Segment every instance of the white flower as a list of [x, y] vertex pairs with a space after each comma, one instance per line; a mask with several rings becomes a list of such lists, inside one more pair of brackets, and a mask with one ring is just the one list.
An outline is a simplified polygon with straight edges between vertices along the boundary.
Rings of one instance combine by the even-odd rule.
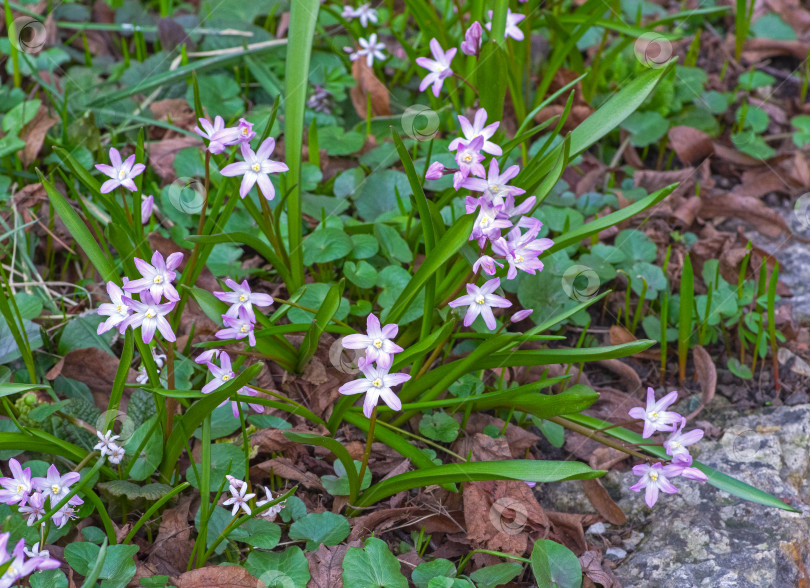
[[244, 161], [232, 163], [224, 167], [220, 172], [222, 176], [230, 177], [242, 175], [243, 177], [240, 188], [240, 195], [243, 199], [257, 182], [261, 192], [267, 200], [272, 200], [276, 193], [268, 174], [288, 171], [288, 166], [283, 163], [274, 161], [270, 159], [275, 147], [275, 140], [271, 137], [267, 137], [255, 153], [248, 143], [242, 143], [240, 148]]
[[231, 497], [223, 503], [224, 506], [233, 505], [232, 516], [237, 516], [238, 511], [241, 509], [250, 516], [251, 512], [248, 502], [251, 498], [256, 497], [255, 493], [246, 494], [247, 488], [247, 484], [242, 484], [238, 490], [234, 485], [229, 485], [229, 490], [231, 493]]
[[511, 302], [504, 298], [492, 293], [500, 286], [500, 281], [497, 277], [488, 281], [480, 288], [474, 284], [467, 283], [467, 294], [449, 303], [450, 307], [469, 306], [464, 321], [464, 326], [469, 327], [480, 313], [483, 316], [485, 324], [490, 330], [494, 330], [496, 326], [496, 322], [491, 307], [506, 308], [511, 306]]
[[109, 462], [113, 464], [120, 464], [125, 456], [125, 450], [121, 447], [111, 443], [109, 450], [110, 451], [109, 458]]
[[[284, 500], [262, 512], [259, 516], [269, 521], [273, 521], [283, 508], [286, 506]], [[255, 507], [260, 508], [264, 505], [274, 500], [271, 492], [268, 488], [263, 486], [267, 499], [257, 502]]]
[[386, 57], [383, 51], [386, 46], [382, 43], [378, 43], [376, 33], [372, 33], [368, 40], [361, 38], [357, 40], [362, 48], [350, 54], [350, 59], [354, 61], [364, 56], [366, 57], [367, 66], [372, 67], [375, 58], [382, 60]]
[[342, 17], [349, 21], [355, 18], [359, 19], [362, 27], [367, 28], [370, 22], [377, 24], [378, 20], [377, 11], [371, 7], [370, 3], [366, 3], [355, 9], [350, 6], [344, 6]]
[[101, 431], [97, 431], [97, 435], [100, 441], [94, 446], [94, 450], [98, 450], [102, 456], [108, 455], [112, 455], [112, 448], [117, 446], [113, 442], [121, 436], [117, 435], [113, 435], [113, 431], [109, 430], [102, 435]]

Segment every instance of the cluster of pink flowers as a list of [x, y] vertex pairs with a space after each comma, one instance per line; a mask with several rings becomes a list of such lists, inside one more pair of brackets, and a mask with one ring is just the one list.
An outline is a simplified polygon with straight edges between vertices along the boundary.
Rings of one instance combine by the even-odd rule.
[[[223, 506], [232, 506], [232, 516], [236, 517], [240, 510], [251, 516], [252, 512], [249, 502], [256, 494], [247, 492], [248, 488], [248, 484], [244, 481], [238, 479], [230, 475], [226, 475], [229, 485], [229, 492], [232, 495], [223, 502]], [[272, 522], [285, 506], [284, 501], [270, 507], [266, 510], [260, 513], [259, 517]], [[267, 498], [256, 502], [256, 508], [260, 509], [264, 505], [274, 500], [272, 493], [267, 487], [263, 487]]]
[[[417, 65], [428, 70], [428, 74], [421, 82], [419, 89], [423, 93], [431, 84], [434, 96], [438, 97], [445, 79], [453, 75], [451, 63], [457, 52], [457, 48], [452, 48], [447, 51], [443, 50], [437, 39], [433, 38], [430, 42], [430, 47], [433, 58], [419, 57], [416, 61]], [[480, 53], [484, 28], [491, 32], [493, 12], [488, 10], [489, 21], [482, 27], [478, 21], [473, 22], [467, 30], [464, 39], [460, 45], [461, 51], [466, 55], [478, 57]], [[514, 13], [507, 8], [507, 20], [505, 32], [505, 39], [510, 37], [520, 42], [524, 39], [524, 35], [518, 25], [526, 15]]]
[[[174, 342], [176, 338], [166, 317], [181, 298], [172, 283], [177, 275], [175, 271], [182, 261], [184, 255], [178, 252], [170, 255], [165, 260], [160, 252], [154, 251], [150, 264], [139, 258], [134, 258], [135, 264], [141, 274], [141, 278], [133, 280], [122, 278], [123, 289], [110, 280], [107, 285], [107, 291], [112, 302], [101, 304], [97, 314], [109, 317], [98, 326], [97, 333], [101, 334], [116, 326], [122, 334], [129, 327], [135, 329], [140, 327], [142, 340], [146, 345], [151, 342], [156, 331], [160, 332], [167, 341]], [[139, 296], [140, 301], [132, 298], [135, 293]], [[160, 304], [163, 297], [168, 301]]]
[[342, 339], [342, 346], [347, 349], [365, 349], [365, 356], [358, 361], [358, 366], [365, 377], [345, 384], [338, 389], [341, 394], [348, 395], [365, 393], [363, 411], [366, 417], [370, 417], [380, 398], [393, 410], [400, 410], [403, 405], [391, 388], [407, 381], [412, 377], [404, 373], [389, 374], [395, 354], [404, 350], [392, 341], [398, 332], [398, 325], [393, 323], [383, 326], [374, 314], [367, 316], [367, 334], [348, 335]]
[[5, 571], [0, 578], [0, 588], [9, 588], [20, 582], [26, 577], [38, 570], [49, 570], [57, 568], [61, 565], [59, 561], [51, 557], [48, 551], [39, 549], [39, 543], [34, 544], [31, 550], [26, 549], [24, 539], [20, 539], [10, 555], [7, 550], [10, 533], [0, 533], [0, 567], [8, 565]]
[[[109, 155], [112, 165], [100, 164], [94, 165], [97, 169], [110, 178], [103, 183], [100, 189], [101, 194], [109, 193], [120, 186], [131, 191], [137, 191], [137, 186], [132, 179], [144, 172], [146, 166], [141, 163], [135, 163], [135, 154], [131, 155], [123, 162], [120, 153], [116, 148], [110, 148]], [[151, 195], [144, 198], [141, 203], [141, 216], [142, 224], [147, 224], [152, 213], [154, 203], [154, 199]]]
[[275, 190], [269, 177], [269, 173], [277, 173], [289, 171], [287, 165], [270, 159], [275, 147], [275, 140], [269, 136], [263, 141], [256, 152], [251, 149], [250, 141], [257, 135], [253, 129], [253, 124], [242, 118], [237, 127], [226, 127], [224, 121], [221, 116], [215, 116], [214, 123], [202, 118], [198, 120], [203, 128], [194, 128], [195, 132], [209, 141], [207, 149], [211, 154], [218, 154], [223, 152], [227, 146], [239, 144], [244, 161], [232, 163], [224, 167], [220, 173], [227, 177], [242, 176], [242, 181], [240, 189], [240, 195], [243, 199], [257, 183], [262, 194], [268, 200], [272, 200], [275, 195]]
[[223, 322], [226, 328], [220, 330], [214, 335], [219, 339], [239, 339], [248, 338], [249, 345], [255, 346], [256, 342], [254, 331], [256, 320], [253, 305], [260, 307], [270, 306], [273, 301], [272, 297], [266, 294], [252, 293], [246, 279], [240, 284], [230, 279], [226, 279], [225, 284], [232, 290], [228, 292], [212, 292], [218, 299], [231, 305], [228, 311], [222, 315]]
[[[227, 352], [217, 349], [210, 349], [200, 354], [195, 360], [196, 363], [206, 365], [214, 378], [202, 388], [201, 392], [205, 394], [210, 393], [228, 382], [235, 377], [230, 357]], [[259, 392], [247, 386], [243, 386], [237, 393], [242, 395], [251, 396], [256, 396]], [[237, 402], [231, 400], [232, 410], [234, 418], [239, 418], [239, 407]], [[265, 408], [261, 405], [252, 403], [248, 405], [257, 412], [262, 413]], [[221, 365], [218, 366], [213, 363], [214, 360], [218, 360]], [[228, 401], [225, 401], [218, 406], [225, 405]]]
[[638, 492], [645, 488], [645, 501], [651, 508], [658, 499], [659, 492], [671, 494], [679, 492], [669, 480], [681, 476], [689, 480], [704, 481], [708, 480], [706, 474], [692, 466], [693, 459], [687, 447], [696, 443], [704, 436], [704, 430], [695, 429], [685, 432], [686, 419], [676, 412], [667, 410], [678, 399], [678, 392], [674, 390], [656, 402], [654, 389], [650, 387], [647, 391], [647, 407], [635, 407], [628, 412], [630, 416], [644, 421], [643, 437], [648, 438], [657, 432], [669, 432], [670, 436], [663, 444], [666, 452], [671, 458], [671, 462], [665, 466], [660, 462], [652, 464], [640, 464], [633, 467], [633, 473], [642, 478], [629, 489]]
[[[484, 167], [485, 154], [502, 155], [502, 149], [490, 140], [499, 126], [499, 121], [486, 125], [487, 115], [485, 109], [478, 109], [472, 123], [465, 116], [458, 116], [463, 136], [453, 139], [448, 148], [456, 151], [457, 169], [447, 169], [437, 161], [430, 165], [426, 179], [437, 179], [452, 172], [455, 189], [466, 188], [479, 195], [466, 197], [466, 213], [477, 215], [469, 239], [476, 241], [481, 251], [479, 258], [473, 265], [474, 272], [481, 270], [491, 276], [496, 274], [499, 267], [505, 266], [495, 258], [503, 259], [508, 266], [506, 279], [515, 279], [519, 270], [533, 275], [544, 268], [538, 256], [554, 244], [550, 238], [537, 238], [543, 224], [537, 219], [527, 215], [535, 205], [536, 199], [533, 195], [517, 205], [515, 199], [526, 191], [508, 183], [518, 175], [519, 168], [516, 164], [501, 172], [495, 156], [490, 161], [488, 171]], [[451, 302], [450, 307], [469, 306], [463, 324], [469, 327], [478, 315], [482, 315], [488, 328], [493, 331], [497, 325], [491, 307], [511, 307], [511, 302], [493, 293], [500, 287], [500, 278], [493, 278], [480, 287], [473, 284], [467, 284], [467, 294]]]
[[[45, 504], [47, 499], [51, 508], [55, 507], [59, 502], [69, 494], [71, 486], [80, 479], [80, 473], [71, 472], [61, 476], [55, 465], [51, 464], [45, 477], [31, 477], [30, 467], [23, 469], [18, 461], [13, 458], [8, 461], [11, 477], [0, 477], [0, 503], [11, 505], [17, 504], [20, 513], [28, 517], [28, 526], [31, 526], [42, 518], [47, 511]], [[55, 525], [60, 528], [74, 516], [75, 510], [72, 506], [81, 505], [84, 501], [75, 494], [68, 502], [53, 515], [51, 519]]]

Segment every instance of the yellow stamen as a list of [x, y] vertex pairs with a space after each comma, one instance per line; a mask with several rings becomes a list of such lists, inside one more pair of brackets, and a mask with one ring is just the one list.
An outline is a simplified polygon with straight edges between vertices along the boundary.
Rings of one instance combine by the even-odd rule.
[[485, 300], [483, 296], [479, 296], [479, 297], [475, 299], [475, 302], [480, 305], [483, 305], [485, 302]]
[[226, 374], [221, 377], [222, 381], [227, 381], [232, 377], [228, 374]]
[[152, 309], [148, 309], [145, 314], [145, 317], [151, 319], [155, 317], [155, 314], [153, 310]]
[[156, 284], [161, 284], [163, 280], [163, 277], [159, 275], [153, 279], [153, 282]]
[[382, 341], [380, 339], [376, 339], [373, 343], [374, 346], [378, 349], [380, 349], [382, 345]]
[[657, 481], [658, 477], [658, 475], [657, 473], [651, 472], [649, 475], [649, 476], [652, 481]]
[[248, 327], [247, 325], [243, 325], [240, 329], [241, 332], [244, 333], [248, 331]]
[[377, 388], [380, 388], [382, 385], [382, 383], [381, 379], [377, 378], [372, 383], [373, 386]]
[[120, 170], [118, 174], [119, 180], [124, 180], [127, 176], [126, 172], [122, 169], [123, 170]]
[[247, 300], [247, 296], [243, 294], [239, 296], [239, 301], [241, 302], [245, 302]]
[[51, 489], [53, 494], [58, 496], [60, 489], [61, 488], [57, 485], [52, 485]]
[[259, 172], [261, 169], [261, 167], [259, 163], [256, 163], [252, 165], [251, 168], [254, 172]]

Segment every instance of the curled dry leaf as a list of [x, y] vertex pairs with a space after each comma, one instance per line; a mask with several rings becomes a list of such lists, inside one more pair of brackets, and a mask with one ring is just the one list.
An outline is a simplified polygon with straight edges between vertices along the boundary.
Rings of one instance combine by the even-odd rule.
[[292, 461], [286, 458], [281, 457], [265, 461], [251, 468], [251, 475], [267, 475], [271, 473], [288, 480], [299, 482], [308, 488], [313, 488], [319, 490], [325, 490], [318, 476], [310, 472], [296, 467]]
[[626, 517], [621, 509], [610, 496], [599, 479], [590, 479], [588, 480], [581, 480], [582, 485], [586, 496], [592, 505], [597, 511], [601, 515], [611, 524], [622, 525], [626, 524]]
[[717, 373], [716, 368], [710, 354], [706, 351], [704, 347], [698, 345], [693, 348], [693, 359], [695, 366], [696, 373], [701, 389], [701, 404], [693, 413], [689, 415], [688, 419], [692, 418], [696, 415], [704, 408], [710, 404], [715, 394], [717, 383]]
[[388, 89], [374, 74], [373, 69], [369, 67], [365, 59], [357, 59], [352, 65], [352, 74], [357, 83], [350, 91], [352, 102], [359, 117], [365, 121], [367, 110], [367, 94], [370, 97], [372, 116], [390, 116], [390, 99]]
[[355, 540], [351, 540], [344, 544], [333, 546], [327, 546], [322, 543], [316, 551], [310, 551], [305, 554], [308, 561], [311, 578], [308, 584], [308, 588], [330, 588], [342, 585], [342, 562], [349, 547], [363, 547], [362, 542]]
[[41, 106], [35, 116], [22, 130], [20, 134], [20, 139], [25, 141], [26, 145], [20, 154], [20, 159], [24, 166], [27, 166], [35, 160], [44, 142], [45, 137], [49, 129], [56, 124], [59, 120], [58, 118], [49, 116], [47, 107]]
[[669, 129], [668, 134], [669, 143], [681, 161], [686, 165], [693, 165], [713, 153], [713, 147], [711, 139], [706, 133], [693, 127], [685, 126], [676, 126]]
[[233, 565], [223, 565], [221, 566], [209, 566], [184, 573], [177, 577], [172, 579], [172, 583], [179, 588], [257, 588], [258, 582], [246, 569]]
[[588, 550], [579, 557], [581, 568], [587, 579], [606, 588], [621, 588], [621, 585], [608, 566], [604, 567], [601, 565], [602, 559], [601, 552], [594, 550]]

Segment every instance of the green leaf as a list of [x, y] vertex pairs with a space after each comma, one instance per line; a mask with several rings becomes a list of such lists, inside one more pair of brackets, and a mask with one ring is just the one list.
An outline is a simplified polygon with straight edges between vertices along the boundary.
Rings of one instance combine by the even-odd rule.
[[460, 250], [463, 245], [467, 243], [472, 226], [475, 220], [475, 215], [465, 215], [444, 233], [433, 251], [425, 259], [411, 279], [409, 283], [403, 290], [385, 317], [388, 322], [398, 323], [411, 303], [422, 290], [429, 277], [434, 274], [446, 264], [448, 260]]
[[470, 574], [470, 578], [474, 581], [477, 588], [494, 588], [498, 586], [508, 584], [522, 572], [523, 566], [515, 562], [508, 562], [491, 565], [478, 569]]
[[2, 129], [8, 135], [18, 135], [21, 129], [34, 118], [41, 105], [41, 100], [35, 99], [20, 103], [7, 112], [2, 119]]
[[68, 588], [69, 584], [66, 576], [61, 570], [57, 569], [34, 572], [28, 578], [31, 588]]
[[579, 561], [575, 554], [568, 548], [551, 540], [539, 539], [533, 547], [531, 557], [531, 566], [536, 580], [540, 586], [551, 588], [582, 588], [582, 573]]
[[432, 561], [420, 563], [413, 571], [411, 579], [418, 588], [427, 588], [428, 584], [433, 577], [443, 577], [454, 578], [456, 575], [456, 567], [452, 562], [446, 559], [440, 558]]
[[484, 480], [515, 480], [541, 482], [548, 482], [595, 478], [604, 475], [604, 471], [593, 470], [583, 463], [570, 461], [566, 462], [546, 460], [542, 461], [530, 460], [505, 460], [494, 462], [475, 462], [448, 464], [404, 473], [379, 482], [363, 493], [355, 504], [357, 506], [369, 506], [385, 498], [401, 491], [427, 485]]
[[[335, 475], [325, 475], [320, 478], [323, 485], [327, 491], [334, 496], [350, 496], [350, 490], [349, 480], [345, 466], [340, 460], [335, 460], [334, 465]], [[370, 486], [372, 480], [371, 471], [367, 467], [364, 474], [360, 489], [364, 490]], [[361, 462], [354, 460], [354, 464], [359, 477], [359, 473], [361, 466]]]
[[249, 520], [242, 525], [241, 529], [247, 532], [247, 536], [238, 540], [249, 545], [262, 549], [274, 549], [278, 543], [281, 536], [281, 528], [276, 524], [261, 518], [255, 518]]
[[46, 385], [19, 383], [2, 382], [0, 385], [0, 397], [2, 397], [38, 389], [50, 389], [50, 386]]
[[303, 242], [304, 256], [304, 264], [308, 266], [314, 263], [325, 263], [343, 258], [349, 254], [352, 250], [352, 242], [350, 238], [346, 233], [339, 229], [331, 228], [326, 228], [317, 230], [308, 236]]
[[115, 333], [114, 329], [100, 335], [97, 332], [97, 326], [106, 319], [95, 314], [93, 315], [79, 316], [69, 321], [62, 332], [57, 350], [59, 355], [66, 355], [69, 351], [94, 347], [105, 351], [115, 358], [109, 346]]
[[810, 143], [810, 116], [806, 115], [799, 115], [792, 118], [791, 121], [792, 126], [799, 130], [793, 133], [793, 140], [797, 147], [801, 148]]
[[[244, 479], [245, 473], [245, 463], [244, 454], [242, 450], [236, 446], [229, 443], [216, 443], [211, 446], [211, 459], [210, 476], [212, 480], [221, 480], [228, 474], [240, 479]], [[186, 480], [195, 488], [199, 489], [199, 482], [195, 474], [195, 469], [190, 466], [186, 471]], [[196, 463], [196, 471], [199, 472], [202, 464]], [[209, 490], [213, 492], [217, 491], [217, 487], [213, 487]]]
[[348, 537], [351, 529], [347, 519], [341, 515], [327, 511], [320, 513], [311, 513], [296, 521], [290, 526], [289, 535], [292, 540], [301, 539], [306, 540], [306, 551], [316, 550], [321, 543], [325, 545], [336, 545]]
[[[129, 471], [129, 478], [136, 481], [146, 480], [159, 467], [163, 453], [163, 441], [161, 429], [157, 427], [153, 428], [158, 416], [153, 416], [138, 427], [124, 445], [126, 452], [134, 462]], [[151, 431], [151, 436], [139, 455], [135, 455], [145, 438]]]
[[459, 423], [451, 416], [442, 411], [438, 411], [432, 414], [425, 414], [419, 422], [419, 430], [421, 434], [433, 440], [442, 442], [449, 443], [455, 440], [459, 433]]
[[254, 551], [250, 553], [245, 564], [246, 569], [267, 588], [279, 588], [302, 587], [307, 585], [311, 578], [307, 559], [302, 550], [296, 546], [292, 546], [281, 552]]
[[343, 272], [347, 279], [354, 284], [363, 289], [371, 289], [377, 281], [378, 275], [376, 269], [364, 260], [361, 260], [357, 263], [350, 261], [344, 263]]
[[[106, 555], [99, 577], [102, 581], [101, 588], [124, 588], [136, 573], [135, 556], [140, 547], [133, 545], [108, 545]], [[65, 547], [64, 556], [68, 564], [76, 571], [83, 576], [88, 576], [98, 557], [101, 548], [93, 543], [83, 542], [75, 542], [69, 544]]]
[[749, 91], [759, 88], [767, 87], [773, 85], [776, 81], [774, 77], [761, 71], [755, 70], [756, 71], [745, 72], [738, 77], [738, 88], [742, 90]]
[[394, 227], [383, 223], [375, 223], [374, 228], [374, 234], [376, 237], [384, 255], [392, 261], [398, 261], [406, 263], [410, 263], [413, 259], [413, 255], [408, 244]]
[[404, 205], [406, 211], [410, 210], [410, 198], [412, 191], [407, 176], [402, 172], [390, 169], [383, 169], [370, 174], [354, 193], [353, 198], [360, 219], [371, 222], [387, 212], [398, 210], [397, 193]]
[[125, 496], [131, 499], [136, 499], [140, 498], [152, 501], [156, 501], [173, 490], [169, 485], [157, 483], [151, 483], [144, 486], [139, 486], [131, 482], [124, 480], [112, 480], [97, 484], [98, 487], [108, 492], [114, 497]]
[[753, 373], [751, 369], [748, 365], [742, 364], [739, 359], [735, 357], [730, 357], [727, 362], [727, 366], [730, 371], [739, 378], [749, 380], [753, 378]]
[[[303, 306], [315, 309], [319, 309], [323, 305], [330, 290], [330, 284], [320, 283], [306, 284], [304, 293], [296, 302]], [[291, 323], [311, 323], [315, 317], [311, 312], [292, 307], [289, 311], [287, 315]], [[344, 319], [348, 315], [349, 307], [349, 301], [341, 297], [339, 307], [333, 318], [340, 320]]]
[[375, 255], [379, 249], [379, 242], [374, 236], [366, 234], [357, 234], [351, 236], [352, 244], [352, 257], [356, 260], [366, 259]]
[[39, 170], [37, 170], [40, 181], [45, 189], [49, 199], [56, 212], [63, 222], [78, 246], [89, 259], [104, 281], [116, 281], [120, 278], [113, 265], [102, 251], [96, 239], [64, 196], [57, 191], [50, 182], [46, 180]]
[[18, 291], [14, 296], [20, 315], [24, 319], [36, 319], [41, 313], [43, 309], [43, 304], [41, 299], [37, 296], [23, 291]]
[[[12, 362], [22, 357], [20, 347], [17, 343], [9, 326], [3, 317], [0, 317], [0, 364]], [[32, 351], [43, 346], [44, 344], [41, 334], [41, 330], [38, 324], [26, 319], [22, 319], [22, 326], [27, 336], [30, 348]]]
[[646, 111], [642, 112], [636, 112], [631, 115], [622, 123], [622, 127], [630, 133], [631, 144], [636, 147], [645, 147], [656, 142], [664, 136], [668, 129], [669, 125], [667, 121], [662, 115], [655, 111]]
[[364, 548], [350, 547], [347, 551], [342, 564], [343, 572], [342, 577], [343, 585], [348, 587], [379, 588], [408, 588], [407, 580], [400, 570], [400, 564], [396, 557], [390, 552], [386, 543], [380, 539], [371, 537], [366, 540]]
[[[650, 262], [655, 261], [657, 254], [657, 245], [644, 233], [635, 229], [621, 231], [615, 240], [615, 245], [624, 255], [627, 260]], [[612, 262], [612, 260], [606, 258], [606, 261]]]

